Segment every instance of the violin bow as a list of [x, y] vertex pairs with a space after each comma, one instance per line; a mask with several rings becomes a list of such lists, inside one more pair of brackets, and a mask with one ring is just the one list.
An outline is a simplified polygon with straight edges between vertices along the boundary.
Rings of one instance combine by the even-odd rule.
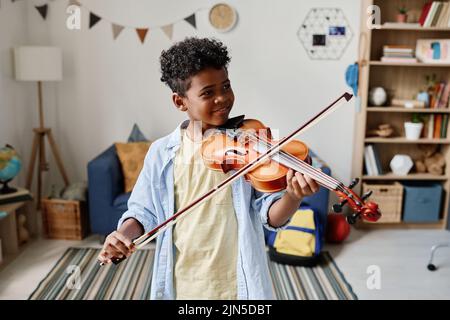
[[[297, 135], [313, 126], [323, 118], [339, 107], [342, 103], [350, 101], [352, 99], [353, 95], [345, 91], [342, 95], [304, 124], [260, 154], [257, 158], [247, 164], [210, 190], [205, 193], [189, 204], [175, 213], [175, 214], [148, 232], [133, 240], [132, 244], [136, 249], [140, 249], [170, 227], [177, 223], [179, 219], [202, 203], [210, 198], [240, 177], [244, 175], [276, 153], [285, 145], [293, 139]], [[113, 258], [111, 259], [114, 264], [118, 264], [126, 258], [122, 258]], [[104, 266], [103, 262], [99, 265]]]

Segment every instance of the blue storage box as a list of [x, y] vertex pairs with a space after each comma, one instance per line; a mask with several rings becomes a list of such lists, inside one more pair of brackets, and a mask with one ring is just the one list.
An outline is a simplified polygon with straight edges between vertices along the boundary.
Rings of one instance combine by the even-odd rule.
[[406, 222], [436, 222], [439, 220], [443, 190], [442, 185], [438, 183], [410, 182], [403, 182], [404, 190], [403, 220]]

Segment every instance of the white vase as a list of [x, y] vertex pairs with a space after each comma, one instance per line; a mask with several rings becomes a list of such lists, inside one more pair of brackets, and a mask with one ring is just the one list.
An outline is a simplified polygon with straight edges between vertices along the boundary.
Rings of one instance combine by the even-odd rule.
[[416, 140], [420, 138], [420, 135], [423, 127], [423, 123], [421, 123], [405, 122], [404, 124], [406, 139], [411, 140]]

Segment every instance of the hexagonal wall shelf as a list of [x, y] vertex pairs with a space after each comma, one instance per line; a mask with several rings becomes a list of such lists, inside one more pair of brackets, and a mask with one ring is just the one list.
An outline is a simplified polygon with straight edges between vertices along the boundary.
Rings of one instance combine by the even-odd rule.
[[353, 32], [342, 10], [338, 8], [313, 8], [308, 13], [302, 24], [298, 30], [297, 35], [299, 39], [306, 51], [309, 57], [314, 60], [336, 60], [340, 59], [351, 40], [353, 36]]

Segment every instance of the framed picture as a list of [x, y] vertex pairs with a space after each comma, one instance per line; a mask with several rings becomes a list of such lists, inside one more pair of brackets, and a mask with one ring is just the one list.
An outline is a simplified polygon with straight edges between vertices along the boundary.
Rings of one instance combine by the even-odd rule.
[[424, 63], [450, 63], [450, 39], [418, 39], [416, 44], [416, 48], [415, 53], [418, 60]]
[[332, 36], [345, 36], [345, 26], [329, 26], [329, 35]]

